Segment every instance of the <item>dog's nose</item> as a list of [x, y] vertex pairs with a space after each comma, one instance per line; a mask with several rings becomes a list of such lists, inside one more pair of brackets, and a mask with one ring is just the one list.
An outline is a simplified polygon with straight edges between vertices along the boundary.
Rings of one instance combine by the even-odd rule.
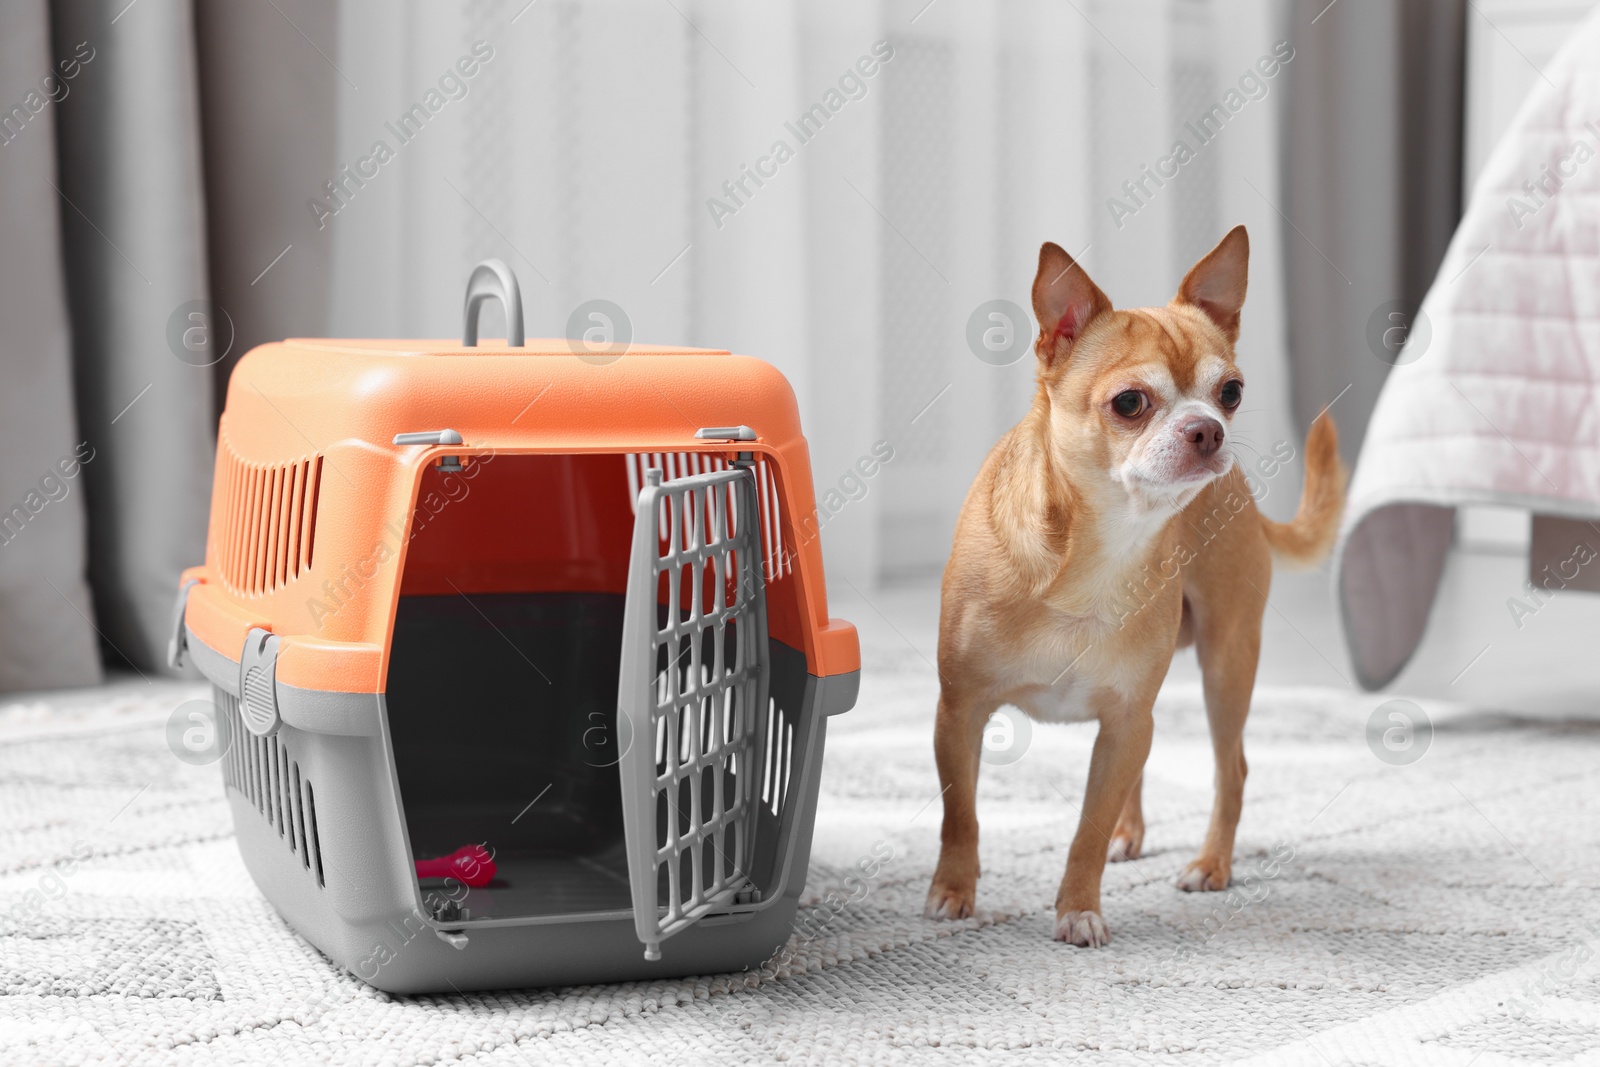
[[1218, 420], [1210, 417], [1201, 417], [1190, 420], [1180, 430], [1186, 441], [1193, 445], [1202, 457], [1209, 457], [1221, 447], [1224, 439], [1224, 428]]

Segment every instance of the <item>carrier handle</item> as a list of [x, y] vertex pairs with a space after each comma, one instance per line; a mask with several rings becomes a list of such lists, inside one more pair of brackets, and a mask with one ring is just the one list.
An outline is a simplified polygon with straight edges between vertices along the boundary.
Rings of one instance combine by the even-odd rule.
[[518, 281], [509, 266], [501, 259], [488, 259], [475, 266], [469, 278], [466, 293], [464, 315], [463, 346], [472, 347], [478, 345], [478, 318], [483, 301], [491, 297], [496, 298], [504, 307], [507, 329], [507, 346], [522, 347], [525, 342], [522, 305]]

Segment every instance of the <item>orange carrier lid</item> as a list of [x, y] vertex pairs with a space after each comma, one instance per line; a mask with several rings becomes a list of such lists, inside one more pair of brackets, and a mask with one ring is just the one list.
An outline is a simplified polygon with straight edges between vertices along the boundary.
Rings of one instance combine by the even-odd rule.
[[[701, 464], [747, 452], [763, 464], [776, 507], [768, 550], [769, 606], [771, 635], [805, 653], [809, 672], [821, 676], [857, 671], [860, 656], [854, 627], [828, 616], [808, 451], [793, 391], [781, 373], [762, 360], [715, 350], [633, 345], [623, 354], [589, 354], [565, 339], [469, 345], [449, 341], [293, 339], [257, 347], [242, 358], [231, 376], [220, 426], [206, 563], [183, 576], [200, 582], [189, 593], [186, 620], [194, 637], [234, 660], [253, 626], [279, 635], [278, 683], [336, 692], [381, 692], [416, 510], [440, 477], [440, 463], [472, 465], [510, 455], [665, 454]], [[616, 518], [631, 528], [630, 500], [618, 493]], [[410, 434], [441, 443], [395, 444], [396, 436]], [[695, 436], [707, 428], [727, 428], [722, 437]]]

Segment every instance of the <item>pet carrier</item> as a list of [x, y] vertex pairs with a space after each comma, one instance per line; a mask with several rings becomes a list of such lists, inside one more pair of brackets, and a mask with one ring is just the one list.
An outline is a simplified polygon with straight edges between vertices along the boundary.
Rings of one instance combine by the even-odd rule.
[[[228, 746], [221, 765], [241, 852], [260, 890], [294, 928], [339, 964], [384, 991], [421, 992], [623, 980], [743, 970], [763, 962], [787, 940], [808, 862], [827, 716], [850, 709], [858, 691], [859, 647], [851, 624], [828, 617], [807, 450], [790, 385], [766, 362], [718, 351], [633, 345], [622, 359], [567, 341], [523, 341], [516, 278], [497, 261], [478, 266], [469, 285], [464, 342], [298, 339], [256, 347], [234, 369], [220, 423], [206, 563], [183, 573], [168, 658], [193, 661], [211, 683]], [[477, 312], [487, 296], [505, 305], [508, 340], [477, 345]]]

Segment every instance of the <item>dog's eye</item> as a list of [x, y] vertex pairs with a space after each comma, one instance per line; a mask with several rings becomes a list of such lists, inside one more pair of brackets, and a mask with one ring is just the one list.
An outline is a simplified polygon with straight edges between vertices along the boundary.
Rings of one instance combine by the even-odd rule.
[[1219, 399], [1223, 408], [1230, 411], [1238, 407], [1242, 398], [1242, 383], [1237, 380], [1229, 380], [1222, 386]]
[[1121, 392], [1111, 400], [1113, 408], [1120, 416], [1131, 418], [1140, 414], [1146, 406], [1146, 400], [1144, 394], [1134, 390]]

